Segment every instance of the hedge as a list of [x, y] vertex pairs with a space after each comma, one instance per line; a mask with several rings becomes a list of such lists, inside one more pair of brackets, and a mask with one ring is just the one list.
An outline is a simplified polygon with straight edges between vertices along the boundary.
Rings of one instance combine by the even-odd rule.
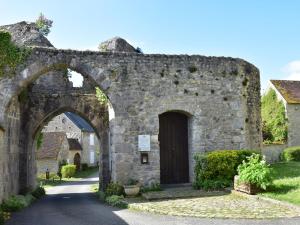
[[69, 164], [67, 165], [62, 166], [61, 173], [62, 173], [62, 177], [65, 178], [69, 178], [74, 176], [76, 172], [76, 165]]
[[300, 146], [293, 146], [295, 147], [291, 147], [284, 149], [284, 150], [282, 154], [282, 159], [285, 161], [300, 161]]
[[217, 150], [212, 152], [204, 153], [197, 153], [194, 155], [195, 163], [195, 178], [194, 187], [198, 189], [202, 188], [206, 189], [210, 189], [210, 188], [214, 189], [221, 188], [228, 186], [232, 183], [234, 177], [237, 173], [237, 167], [241, 164], [243, 160], [250, 156], [254, 153], [257, 153], [257, 151], [251, 150]]

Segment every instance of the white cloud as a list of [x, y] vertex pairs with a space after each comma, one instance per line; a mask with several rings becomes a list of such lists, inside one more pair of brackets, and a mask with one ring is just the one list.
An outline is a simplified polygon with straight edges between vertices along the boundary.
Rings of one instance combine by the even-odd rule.
[[300, 60], [294, 60], [296, 61], [292, 61], [286, 65], [283, 69], [283, 71], [285, 75], [285, 79], [290, 80], [300, 80]]

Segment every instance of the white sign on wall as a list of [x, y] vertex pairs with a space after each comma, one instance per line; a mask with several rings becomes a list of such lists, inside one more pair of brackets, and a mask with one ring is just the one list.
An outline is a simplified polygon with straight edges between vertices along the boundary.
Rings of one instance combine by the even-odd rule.
[[150, 151], [150, 135], [138, 135], [138, 150], [141, 151]]

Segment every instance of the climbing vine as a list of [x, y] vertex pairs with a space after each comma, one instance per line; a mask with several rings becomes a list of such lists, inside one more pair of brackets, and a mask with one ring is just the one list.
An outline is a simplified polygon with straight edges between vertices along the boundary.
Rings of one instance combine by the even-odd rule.
[[103, 93], [99, 87], [94, 88], [96, 89], [96, 96], [98, 100], [100, 103], [101, 104], [107, 104], [108, 100], [107, 96]]
[[12, 43], [11, 39], [11, 35], [7, 32], [3, 31], [0, 31], [0, 77], [4, 77], [5, 76], [9, 77], [14, 75], [16, 71], [17, 65], [22, 64], [29, 55], [31, 53], [31, 49], [23, 47], [19, 47]]
[[37, 136], [36, 142], [36, 146], [37, 150], [40, 149], [41, 146], [43, 142], [43, 133], [41, 132], [39, 132]]
[[264, 143], [281, 143], [286, 142], [288, 133], [287, 130], [287, 120], [286, 116], [285, 109], [283, 102], [278, 100], [277, 97], [276, 92], [272, 89], [270, 89], [267, 93], [262, 96], [262, 111], [263, 139]]

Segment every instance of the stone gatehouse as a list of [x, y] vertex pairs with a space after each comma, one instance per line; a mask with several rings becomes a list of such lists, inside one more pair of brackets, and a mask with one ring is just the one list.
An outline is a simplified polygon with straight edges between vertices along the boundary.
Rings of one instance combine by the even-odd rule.
[[[125, 183], [131, 178], [136, 179], [146, 185], [153, 183], [184, 183], [193, 181], [193, 153], [198, 152], [211, 151], [217, 149], [259, 149], [261, 144], [260, 89], [259, 71], [255, 66], [241, 59], [225, 57], [210, 57], [195, 55], [142, 54], [132, 51], [125, 52], [117, 48], [103, 52], [66, 50], [56, 49], [39, 35], [34, 25], [23, 22], [13, 25], [0, 27], [11, 32], [16, 44], [38, 45], [43, 47], [32, 47], [32, 52], [25, 62], [18, 67], [14, 77], [0, 77], [0, 166], [1, 170], [0, 187], [0, 197], [34, 186], [35, 160], [32, 144], [36, 133], [47, 120], [67, 110], [77, 113], [89, 122], [95, 130], [100, 142], [100, 179], [103, 185], [110, 180]], [[63, 76], [57, 71], [68, 68], [79, 73], [92, 84], [88, 87], [99, 87], [109, 99], [110, 106], [101, 106], [96, 100], [91, 90], [84, 86], [79, 90], [70, 88], [56, 80]], [[41, 92], [33, 90], [32, 86], [42, 84], [43, 79], [51, 89], [40, 88]], [[20, 95], [25, 88], [28, 92], [29, 98], [25, 104], [20, 101]], [[53, 75], [59, 78], [52, 79]], [[16, 30], [22, 30], [21, 34]]]

